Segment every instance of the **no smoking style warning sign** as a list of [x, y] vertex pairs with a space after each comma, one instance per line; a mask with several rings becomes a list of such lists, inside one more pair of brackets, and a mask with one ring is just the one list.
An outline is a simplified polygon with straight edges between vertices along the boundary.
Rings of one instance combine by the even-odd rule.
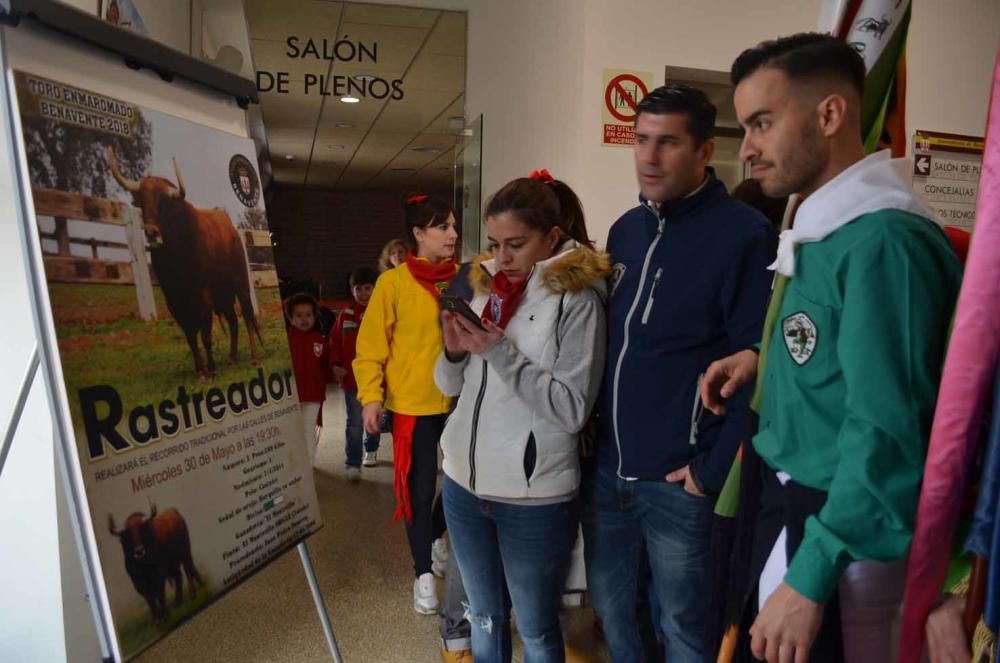
[[602, 123], [602, 144], [613, 146], [630, 146], [634, 144], [635, 136], [634, 128], [637, 105], [653, 86], [651, 73], [622, 70], [606, 69], [603, 74]]

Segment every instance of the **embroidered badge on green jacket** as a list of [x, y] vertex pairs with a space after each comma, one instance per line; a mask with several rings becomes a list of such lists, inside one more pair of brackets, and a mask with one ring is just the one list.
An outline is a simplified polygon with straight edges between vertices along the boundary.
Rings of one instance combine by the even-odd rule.
[[794, 361], [800, 366], [808, 362], [815, 352], [818, 338], [818, 330], [812, 319], [804, 312], [798, 312], [785, 318], [782, 322], [782, 333], [787, 350]]

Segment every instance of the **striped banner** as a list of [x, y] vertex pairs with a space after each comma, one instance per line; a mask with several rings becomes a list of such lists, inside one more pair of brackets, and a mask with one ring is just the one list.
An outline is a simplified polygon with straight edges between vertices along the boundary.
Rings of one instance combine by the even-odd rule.
[[835, 35], [844, 40], [863, 57], [867, 73], [861, 119], [866, 154], [881, 149], [891, 149], [894, 157], [905, 156], [906, 147], [905, 124], [905, 47], [911, 11], [911, 0], [824, 0], [821, 6], [818, 29]]

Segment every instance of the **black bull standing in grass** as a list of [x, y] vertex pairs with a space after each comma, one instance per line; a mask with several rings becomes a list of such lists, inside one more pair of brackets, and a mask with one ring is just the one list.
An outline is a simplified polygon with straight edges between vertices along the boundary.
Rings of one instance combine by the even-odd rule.
[[[171, 314], [182, 330], [192, 353], [198, 379], [202, 381], [217, 375], [211, 344], [213, 312], [228, 321], [230, 344], [229, 362], [237, 362], [238, 322], [234, 305], [237, 299], [247, 327], [253, 364], [259, 364], [256, 341], [263, 342], [252, 307], [247, 261], [242, 242], [227, 213], [220, 209], [197, 209], [185, 200], [185, 186], [175, 159], [176, 185], [161, 177], [147, 176], [137, 181], [127, 179], [120, 173], [113, 148], [108, 148], [108, 163], [115, 180], [132, 195], [133, 205], [141, 210], [145, 235], [150, 249], [152, 266]], [[196, 342], [199, 332], [205, 351], [207, 363], [202, 358]]]
[[174, 607], [180, 607], [183, 597], [182, 568], [187, 577], [190, 596], [194, 598], [202, 581], [192, 559], [190, 540], [186, 523], [178, 511], [172, 508], [158, 515], [155, 505], [150, 503], [150, 515], [147, 519], [140, 513], [131, 514], [121, 529], [116, 528], [113, 516], [109, 515], [109, 531], [121, 541], [126, 570], [135, 588], [148, 603], [154, 622], [160, 622], [168, 616], [165, 582], [170, 578], [175, 590]]

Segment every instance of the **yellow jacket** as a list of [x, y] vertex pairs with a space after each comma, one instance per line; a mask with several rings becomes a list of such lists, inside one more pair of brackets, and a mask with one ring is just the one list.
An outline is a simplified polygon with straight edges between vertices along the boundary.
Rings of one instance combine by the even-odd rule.
[[389, 411], [418, 416], [441, 414], [449, 412], [451, 399], [442, 394], [434, 382], [434, 366], [443, 349], [439, 307], [432, 295], [419, 284], [405, 263], [379, 276], [357, 337], [356, 356], [352, 364], [358, 387], [357, 397], [363, 406], [380, 400]]

